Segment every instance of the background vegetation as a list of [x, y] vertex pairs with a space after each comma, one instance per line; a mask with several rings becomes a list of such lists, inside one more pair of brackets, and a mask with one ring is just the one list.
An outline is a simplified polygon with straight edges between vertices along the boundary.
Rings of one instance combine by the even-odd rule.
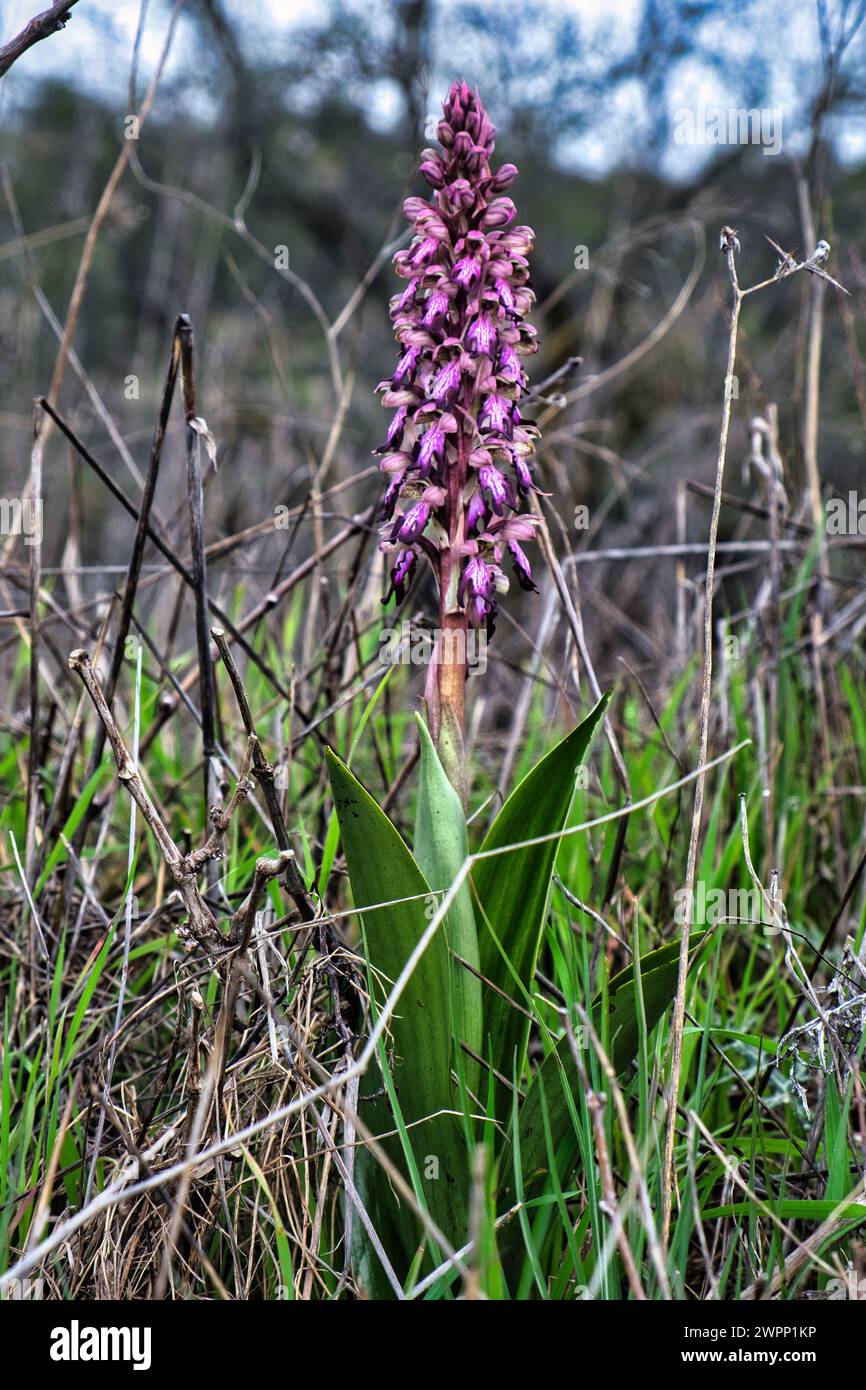
[[[435, 605], [423, 583], [383, 618], [384, 571], [373, 510], [383, 418], [371, 389], [391, 369], [390, 266], [426, 125], [455, 75], [477, 82], [500, 131], [498, 155], [519, 165], [519, 219], [535, 228], [536, 415], [542, 425], [540, 595], [510, 594], [487, 660], [469, 685], [470, 850], [518, 780], [611, 689], [610, 736], [597, 738], [570, 812], [573, 828], [652, 797], [650, 805], [562, 840], [533, 991], [518, 1003], [532, 1018], [526, 1071], [504, 1079], [519, 1095], [555, 1040], [595, 1019], [599, 1046], [585, 1035], [571, 1119], [578, 1161], [549, 1158], [543, 1187], [524, 1192], [521, 1165], [481, 1142], [471, 1160], [471, 1252], [439, 1269], [427, 1245], [401, 1281], [414, 1297], [823, 1298], [864, 1270], [864, 885], [863, 532], [857, 528], [866, 417], [863, 324], [863, 7], [645, 3], [601, 22], [583, 5], [349, 4], [281, 16], [200, 0], [182, 6], [153, 103], [133, 142], [123, 137], [157, 70], [173, 7], [128, 7], [110, 20], [81, 3], [66, 29], [28, 51], [4, 79], [0, 251], [0, 494], [43, 496], [43, 543], [0, 536], [0, 986], [4, 1037], [0, 1099], [0, 1272], [39, 1280], [46, 1297], [333, 1298], [377, 1291], [349, 1261], [345, 1164], [375, 1107], [372, 1077], [297, 1105], [357, 1051], [368, 1028], [369, 988], [323, 752], [332, 746], [410, 838], [418, 785], [416, 724], [425, 668], [381, 663], [382, 622], [430, 626]], [[845, 295], [803, 271], [743, 301], [717, 558], [709, 757], [736, 752], [708, 774], [696, 876], [706, 895], [754, 888], [748, 856], [787, 930], [725, 910], [688, 979], [672, 1168], [665, 1163], [672, 1027], [641, 1018], [634, 1055], [616, 1078], [606, 1064], [607, 984], [635, 958], [679, 941], [694, 789], [685, 779], [699, 766], [704, 582], [732, 297], [718, 235], [733, 225], [743, 286], [772, 278], [778, 259], [766, 236], [802, 258], [824, 236]], [[195, 577], [184, 410], [206, 420], [217, 454], [201, 449], [209, 622], [226, 630], [304, 884], [296, 896], [255, 881], [256, 860], [281, 848], [261, 783], [232, 810], [221, 857], [198, 864], [200, 888], [226, 939], [218, 948], [189, 938], [189, 905], [124, 789], [68, 653], [86, 648], [105, 686], [117, 654], [113, 716], [179, 854], [193, 853], [213, 830], [204, 801], [230, 803], [249, 733], [224, 661], [211, 649], [212, 695], [200, 679]], [[675, 113], [699, 94], [719, 106], [781, 109], [785, 134], [778, 158], [753, 146], [679, 147]], [[166, 367], [178, 373], [140, 572], [128, 574], [155, 424], [168, 402]], [[855, 523], [831, 536], [815, 498], [855, 493]], [[195, 339], [196, 393], [182, 402], [178, 366], [186, 313]], [[69, 432], [41, 408], [34, 454], [32, 398], [46, 398]]]

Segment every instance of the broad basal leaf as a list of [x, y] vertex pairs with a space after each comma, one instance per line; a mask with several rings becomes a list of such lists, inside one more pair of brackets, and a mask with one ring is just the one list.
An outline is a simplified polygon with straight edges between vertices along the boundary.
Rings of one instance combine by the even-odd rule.
[[[532, 988], [559, 839], [553, 838], [539, 845], [508, 851], [507, 847], [538, 836], [556, 835], [565, 828], [575, 786], [575, 777], [610, 699], [605, 694], [586, 719], [537, 764], [508, 798], [484, 841], [471, 875], [478, 908], [476, 914], [482, 974], [497, 988], [484, 991], [484, 1031], [494, 1067], [506, 1076], [511, 1076], [516, 1052], [518, 1078], [523, 1072], [530, 1021], [495, 990], [500, 990], [522, 1004]], [[497, 1115], [507, 1117], [510, 1105], [508, 1093], [501, 1087]]]
[[[417, 803], [414, 849], [416, 861], [431, 888], [443, 893], [451, 887], [469, 857], [465, 816], [461, 801], [444, 770], [431, 737], [421, 717], [417, 716], [421, 749], [421, 768]], [[470, 885], [467, 879], [456, 896], [444, 923], [448, 943], [452, 953], [452, 971], [455, 1048], [463, 1042], [477, 1055], [482, 1047], [482, 986], [478, 975], [459, 962], [464, 961], [477, 972], [480, 968], [479, 950]], [[462, 1066], [467, 1086], [477, 1094], [479, 1067], [467, 1054], [453, 1060]]]
[[[450, 963], [445, 933], [439, 930], [420, 959], [391, 1019], [387, 1047], [391, 1074], [423, 1196], [431, 1214], [449, 1240], [458, 1245], [466, 1238], [467, 1158], [459, 1119], [448, 1113], [454, 1106], [450, 1051]], [[435, 905], [427, 882], [397, 829], [337, 755], [326, 749], [327, 763], [355, 905], [361, 909], [364, 949], [374, 982], [374, 1012], [376, 1016], [415, 946], [429, 924]], [[380, 1171], [381, 1205], [385, 1207], [387, 1182]], [[372, 1107], [361, 1105], [361, 1118], [371, 1125]], [[376, 1089], [370, 1075], [360, 1092]], [[392, 1116], [387, 1128], [396, 1127]]]

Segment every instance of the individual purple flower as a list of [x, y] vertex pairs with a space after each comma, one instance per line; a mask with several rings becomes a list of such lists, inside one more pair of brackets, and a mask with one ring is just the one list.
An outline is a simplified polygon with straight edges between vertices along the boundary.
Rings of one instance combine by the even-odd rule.
[[506, 343], [501, 348], [497, 364], [497, 375], [500, 379], [514, 383], [523, 381], [524, 373], [518, 355], [512, 346]]
[[419, 269], [426, 265], [438, 248], [438, 244], [435, 238], [428, 236], [423, 238], [417, 246], [411, 251], [409, 262], [413, 269]]
[[510, 437], [512, 429], [512, 403], [497, 393], [493, 392], [486, 397], [481, 412], [481, 422], [490, 429], [506, 435]]
[[429, 426], [419, 442], [417, 454], [417, 463], [418, 469], [422, 476], [427, 476], [436, 462], [442, 459], [445, 449], [445, 430], [441, 423], [435, 423]]
[[505, 277], [498, 277], [494, 279], [494, 288], [501, 304], [507, 310], [512, 312], [515, 308], [515, 300], [512, 288]]
[[396, 297], [396, 302], [393, 310], [398, 313], [408, 309], [413, 303], [418, 283], [418, 279], [411, 279], [402, 294]]
[[468, 289], [477, 281], [481, 273], [481, 264], [478, 256], [468, 255], [460, 258], [453, 267], [452, 279], [458, 284]]
[[381, 501], [379, 515], [382, 520], [389, 520], [392, 516], [404, 480], [405, 474], [397, 474], [389, 485]]
[[479, 555], [474, 555], [468, 559], [463, 569], [460, 580], [459, 588], [461, 599], [468, 593], [474, 597], [492, 598], [494, 591], [494, 582], [492, 570]]
[[400, 385], [411, 379], [419, 351], [418, 347], [410, 347], [399, 359], [392, 380], [393, 384]]
[[484, 495], [492, 509], [500, 516], [504, 516], [506, 507], [514, 507], [516, 503], [512, 489], [507, 478], [491, 463], [482, 465], [479, 471], [479, 482]]
[[426, 327], [432, 327], [447, 313], [450, 301], [447, 294], [441, 290], [432, 290], [428, 296], [422, 322]]
[[444, 364], [435, 375], [430, 385], [430, 395], [436, 400], [443, 403], [450, 401], [459, 389], [461, 377], [459, 360], [455, 359]]
[[469, 559], [463, 569], [458, 587], [458, 597], [465, 606], [469, 621], [476, 627], [490, 627], [496, 611], [495, 596], [495, 568], [476, 555]]
[[399, 448], [403, 433], [407, 413], [406, 406], [401, 406], [394, 414], [387, 431], [385, 445], [375, 452], [384, 452], [393, 448]]
[[480, 314], [471, 324], [467, 333], [467, 342], [477, 353], [492, 357], [492, 352], [497, 336], [495, 326], [486, 314]]
[[391, 570], [391, 584], [384, 600], [386, 603], [393, 593], [397, 603], [402, 602], [407, 592], [413, 576], [417, 558], [415, 552], [411, 550], [401, 550], [398, 554], [397, 559]]
[[466, 531], [470, 535], [483, 528], [487, 518], [487, 509], [483, 495], [480, 490], [475, 490], [469, 500], [466, 510]]
[[533, 580], [530, 563], [520, 544], [515, 540], [508, 540], [507, 547], [514, 566], [515, 573], [519, 583], [525, 591], [539, 592]]
[[531, 472], [526, 460], [518, 451], [514, 450], [511, 456], [519, 490], [524, 494], [533, 489], [533, 481]]
[[405, 513], [400, 516], [394, 524], [391, 535], [392, 542], [401, 541], [405, 546], [417, 541], [425, 529], [430, 518], [431, 506], [422, 500], [411, 505]]

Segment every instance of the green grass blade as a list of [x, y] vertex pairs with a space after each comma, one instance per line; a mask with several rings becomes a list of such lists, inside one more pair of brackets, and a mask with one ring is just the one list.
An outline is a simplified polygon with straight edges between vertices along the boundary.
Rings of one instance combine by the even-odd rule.
[[[567, 1039], [563, 1039], [545, 1060], [534, 1077], [520, 1112], [519, 1126], [524, 1179], [528, 1193], [534, 1196], [535, 1186], [547, 1173], [549, 1152], [558, 1150], [561, 1144], [571, 1136], [574, 1141], [574, 1155], [560, 1172], [567, 1173], [578, 1152], [570, 1101], [582, 1086]], [[622, 1072], [639, 1050], [644, 1016], [647, 1035], [653, 1029], [673, 999], [677, 985], [679, 944], [678, 940], [644, 956], [641, 961], [639, 981], [631, 964], [609, 982], [607, 989], [608, 1024], [611, 1060], [617, 1072]], [[710, 937], [706, 932], [693, 933], [691, 951], [699, 951]], [[601, 1001], [596, 999], [593, 1022], [597, 1032], [602, 1032]], [[547, 1107], [549, 1140], [545, 1132], [543, 1100]]]

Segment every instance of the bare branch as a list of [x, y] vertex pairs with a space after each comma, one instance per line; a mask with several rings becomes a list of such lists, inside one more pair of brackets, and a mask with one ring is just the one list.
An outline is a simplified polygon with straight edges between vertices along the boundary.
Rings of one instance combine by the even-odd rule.
[[33, 45], [64, 28], [70, 17], [70, 10], [79, 0], [55, 0], [51, 7], [37, 15], [11, 40], [0, 48], [0, 78], [4, 75], [19, 58]]

